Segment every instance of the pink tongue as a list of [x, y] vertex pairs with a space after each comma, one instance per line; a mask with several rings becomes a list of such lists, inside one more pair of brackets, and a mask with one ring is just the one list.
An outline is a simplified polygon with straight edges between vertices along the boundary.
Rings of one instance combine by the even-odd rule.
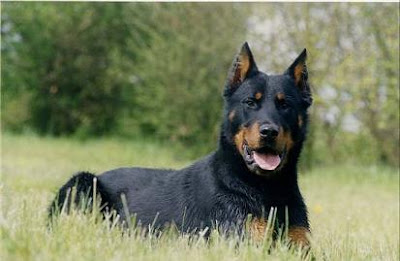
[[277, 168], [281, 161], [280, 157], [278, 155], [268, 154], [264, 154], [258, 153], [254, 151], [253, 153], [253, 157], [255, 161], [259, 166], [261, 168], [265, 170], [273, 170]]

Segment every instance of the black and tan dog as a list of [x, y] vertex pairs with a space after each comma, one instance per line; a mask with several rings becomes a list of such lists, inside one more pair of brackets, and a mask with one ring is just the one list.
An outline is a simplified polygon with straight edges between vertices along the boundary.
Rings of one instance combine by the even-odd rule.
[[[127, 210], [143, 225], [153, 224], [157, 228], [161, 229], [167, 224], [175, 223], [176, 227], [185, 232], [218, 226], [224, 230], [243, 229], [248, 215], [254, 217], [250, 226], [251, 231], [257, 238], [267, 225], [265, 211], [269, 211], [272, 207], [276, 208], [276, 220], [279, 228], [289, 224], [288, 233], [291, 240], [304, 245], [308, 245], [309, 226], [306, 207], [298, 187], [297, 176], [297, 163], [306, 134], [307, 122], [307, 109], [312, 102], [306, 65], [306, 50], [304, 50], [289, 68], [282, 75], [268, 75], [258, 70], [249, 46], [245, 43], [235, 58], [227, 80], [224, 92], [225, 108], [218, 149], [214, 152], [190, 166], [180, 170], [171, 170], [136, 168], [123, 168], [112, 170], [98, 176], [83, 172], [72, 177], [60, 190], [50, 209], [50, 215], [57, 209], [68, 209], [70, 204], [69, 195], [72, 187], [76, 186], [77, 195], [92, 195], [94, 178], [96, 177], [96, 190], [104, 206], [103, 211], [114, 209], [125, 221]], [[126, 199], [126, 204], [121, 200], [121, 196]]]

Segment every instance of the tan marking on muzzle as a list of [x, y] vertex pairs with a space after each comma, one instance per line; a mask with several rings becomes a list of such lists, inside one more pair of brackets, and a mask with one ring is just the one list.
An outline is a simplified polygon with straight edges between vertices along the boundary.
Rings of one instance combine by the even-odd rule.
[[281, 151], [282, 151], [286, 148], [287, 152], [288, 151], [292, 148], [294, 143], [292, 138], [291, 135], [290, 131], [284, 131], [282, 127], [279, 130], [279, 131], [278, 135], [276, 139], [277, 149]]
[[244, 137], [248, 144], [250, 148], [254, 149], [260, 147], [260, 124], [257, 122], [246, 128], [244, 130]]
[[244, 131], [242, 128], [234, 137], [234, 141], [237, 148], [240, 153], [243, 154], [243, 149], [244, 135]]
[[262, 97], [262, 93], [261, 92], [257, 92], [255, 95], [255, 98], [256, 100], [260, 100]]
[[234, 141], [236, 146], [239, 151], [243, 154], [243, 142], [246, 141], [249, 147], [253, 149], [259, 148], [260, 146], [260, 133], [259, 128], [260, 130], [260, 124], [257, 122], [248, 127], [242, 127], [238, 133], [234, 136]]

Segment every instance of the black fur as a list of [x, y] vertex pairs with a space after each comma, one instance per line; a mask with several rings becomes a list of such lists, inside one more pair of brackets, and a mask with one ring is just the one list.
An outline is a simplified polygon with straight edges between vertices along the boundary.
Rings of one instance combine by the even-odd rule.
[[[309, 228], [306, 208], [298, 186], [297, 177], [297, 163], [306, 133], [307, 123], [307, 108], [312, 102], [305, 63], [305, 50], [284, 74], [269, 76], [258, 70], [249, 48], [246, 43], [234, 61], [224, 90], [225, 106], [224, 115], [218, 147], [216, 151], [190, 166], [180, 170], [170, 170], [135, 168], [122, 168], [109, 171], [97, 176], [97, 190], [101, 197], [102, 203], [117, 211], [124, 220], [126, 218], [121, 199], [121, 193], [126, 196], [129, 213], [137, 215], [136, 220], [145, 225], [153, 224], [158, 228], [162, 228], [167, 224], [173, 223], [182, 231], [191, 231], [213, 226], [217, 223], [222, 228], [241, 227], [249, 214], [260, 219], [266, 216], [271, 207], [276, 207], [278, 224], [285, 225], [285, 209], [288, 209], [289, 226]], [[263, 170], [257, 165], [248, 165], [240, 149], [243, 144], [234, 139], [238, 132], [256, 123], [274, 126], [283, 133], [289, 133], [290, 137], [282, 141], [287, 145], [278, 146], [279, 141], [271, 139], [259, 140], [259, 147], [267, 146], [276, 149], [276, 153], [282, 152], [282, 163], [276, 170], [270, 171]], [[80, 173], [67, 182], [60, 190], [56, 199], [52, 205], [51, 212], [57, 206], [60, 210], [66, 200], [67, 190], [76, 185], [78, 194], [92, 194], [94, 174]], [[284, 94], [285, 99], [276, 100], [278, 92]], [[262, 97], [255, 100], [256, 93], [261, 93]]]
[[[56, 213], [60, 213], [63, 209], [68, 213], [73, 205], [83, 208], [87, 208], [91, 209], [93, 205], [94, 179], [98, 177], [88, 172], [79, 172], [72, 177], [68, 182], [61, 187], [58, 193], [56, 198], [50, 206], [49, 211], [50, 215]], [[110, 202], [107, 192], [104, 189], [103, 185], [97, 182], [96, 183], [96, 190], [98, 194], [102, 196], [102, 200], [105, 202]], [[74, 199], [72, 204], [71, 199]]]

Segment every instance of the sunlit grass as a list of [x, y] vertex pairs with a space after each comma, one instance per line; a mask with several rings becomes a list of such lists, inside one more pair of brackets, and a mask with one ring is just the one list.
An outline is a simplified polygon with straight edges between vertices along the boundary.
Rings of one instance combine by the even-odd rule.
[[[96, 173], [122, 166], [143, 166], [173, 168], [181, 167], [189, 163], [178, 148], [171, 148], [153, 142], [137, 141], [128, 142], [113, 139], [95, 140], [83, 142], [66, 139], [39, 138], [32, 136], [21, 136], [3, 135], [2, 144], [2, 179], [1, 192], [2, 210], [0, 218], [2, 241], [0, 252], [0, 260], [192, 260], [298, 260], [301, 253], [289, 250], [286, 245], [278, 245], [270, 251], [268, 244], [256, 245], [250, 241], [238, 242], [237, 238], [225, 238], [215, 233], [207, 244], [201, 237], [192, 239], [172, 233], [168, 233], [159, 238], [125, 234], [117, 227], [110, 229], [106, 222], [95, 222], [93, 216], [74, 213], [70, 216], [63, 216], [56, 226], [50, 231], [46, 225], [47, 208], [57, 188], [63, 184], [71, 174], [80, 170], [88, 170]], [[335, 167], [319, 168], [300, 176], [300, 184], [309, 209], [313, 235], [313, 253], [318, 260], [399, 260], [399, 171], [388, 168], [372, 166], [343, 166], [339, 165]]]

